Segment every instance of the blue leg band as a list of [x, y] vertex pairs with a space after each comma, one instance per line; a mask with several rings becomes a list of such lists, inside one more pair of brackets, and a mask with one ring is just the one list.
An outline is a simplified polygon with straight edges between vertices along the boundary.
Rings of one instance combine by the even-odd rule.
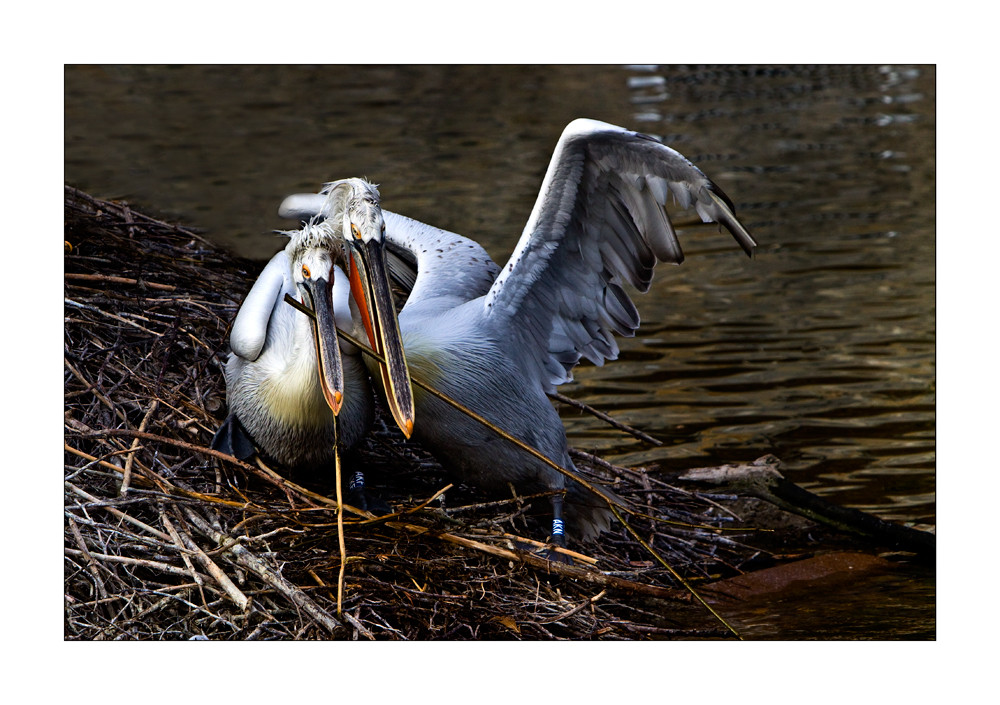
[[552, 528], [552, 536], [560, 536], [564, 535], [564, 525], [562, 519], [553, 519]]

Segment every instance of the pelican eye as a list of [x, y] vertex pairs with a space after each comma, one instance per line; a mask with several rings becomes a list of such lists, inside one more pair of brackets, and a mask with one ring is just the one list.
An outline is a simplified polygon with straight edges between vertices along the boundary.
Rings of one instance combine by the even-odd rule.
[[302, 275], [307, 279], [311, 277], [311, 273], [309, 269], [306, 265], [302, 265]]
[[356, 225], [352, 223], [351, 226], [352, 235], [357, 239], [361, 239], [361, 234], [359, 230]]

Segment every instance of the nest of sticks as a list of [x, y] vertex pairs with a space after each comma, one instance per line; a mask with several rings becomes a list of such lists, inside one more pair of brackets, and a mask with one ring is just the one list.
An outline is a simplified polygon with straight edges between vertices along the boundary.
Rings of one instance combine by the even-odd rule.
[[733, 632], [689, 590], [769, 559], [711, 497], [675, 488], [658, 473], [617, 467], [577, 451], [574, 458], [587, 481], [607, 485], [650, 515], [628, 517], [633, 533], [618, 524], [595, 543], [576, 545], [573, 564], [549, 562], [531, 537], [544, 537], [548, 500], [536, 501], [537, 517], [529, 498], [488, 496], [471, 487], [455, 485], [431, 456], [404, 438], [382, 414], [370, 438], [342, 459], [342, 471], [362, 463], [371, 489], [393, 509], [387, 517], [338, 512], [334, 477], [290, 477], [263, 466], [246, 464], [210, 450], [212, 436], [226, 415], [223, 371], [229, 326], [261, 266], [218, 250], [193, 231], [131, 210], [126, 204], [100, 200], [67, 186], [65, 192], [65, 363], [64, 626], [66, 639], [603, 639], [731, 637]]

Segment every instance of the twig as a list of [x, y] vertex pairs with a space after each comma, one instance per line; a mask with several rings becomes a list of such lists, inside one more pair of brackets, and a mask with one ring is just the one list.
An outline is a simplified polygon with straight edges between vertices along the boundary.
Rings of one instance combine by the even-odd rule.
[[[145, 559], [139, 559], [123, 556], [95, 553], [91, 552], [90, 555], [96, 559], [103, 561], [147, 568], [161, 572], [190, 577], [190, 572], [186, 569], [166, 563]], [[64, 555], [84, 557], [83, 551], [68, 548], [64, 548]]]
[[337, 448], [337, 435], [335, 422], [334, 445], [335, 471], [335, 486], [337, 509], [338, 544], [340, 555], [340, 563], [338, 577], [337, 600], [337, 614], [342, 616], [342, 607], [345, 575], [347, 559], [343, 521], [344, 507], [342, 495], [340, 454]]
[[578, 562], [596, 566], [598, 562], [598, 560], [590, 556], [559, 546], [548, 544], [524, 537], [505, 532], [501, 534], [504, 538], [540, 549], [553, 550], [558, 553], [566, 556]]
[[221, 547], [225, 547], [226, 551], [235, 562], [254, 573], [291, 601], [296, 607], [300, 608], [331, 634], [344, 626], [337, 619], [318, 606], [307, 594], [274, 571], [241, 544], [212, 527], [208, 522], [189, 507], [184, 507], [185, 515], [198, 532], [214, 541]]
[[564, 613], [548, 619], [538, 622], [541, 624], [548, 624], [557, 622], [568, 618], [576, 614], [586, 608], [586, 607], [594, 604], [606, 594], [606, 590], [602, 590], [600, 593], [586, 600], [585, 600], [575, 607]]
[[656, 446], [664, 446], [663, 442], [649, 435], [644, 432], [619, 421], [589, 405], [557, 392], [550, 392], [546, 394], [551, 398], [559, 402], [576, 408], [592, 415], [617, 429], [625, 432], [639, 439]]
[[[123, 497], [127, 494], [131, 480], [132, 468], [135, 456], [133, 452], [139, 448], [139, 439], [135, 438], [132, 443], [130, 450], [133, 451], [128, 456], [122, 473], [123, 477], [119, 492], [119, 496]], [[154, 399], [138, 428], [139, 431], [145, 431], [150, 419], [157, 409], [159, 404], [158, 400]]]
[[366, 628], [353, 616], [349, 612], [344, 612], [342, 615], [345, 620], [350, 624], [362, 635], [371, 641], [375, 641], [375, 636]]
[[63, 277], [71, 280], [100, 282], [120, 284], [141, 285], [151, 288], [169, 291], [176, 291], [177, 287], [173, 285], [144, 281], [128, 278], [108, 275], [77, 273], [66, 272]]
[[385, 515], [375, 516], [371, 519], [367, 519], [357, 522], [358, 526], [372, 524], [381, 523], [415, 513], [421, 510], [452, 488], [453, 484], [448, 485], [434, 493], [432, 496], [412, 507], [405, 510]]
[[133, 327], [158, 338], [163, 335], [127, 319], [94, 306], [77, 302], [65, 297], [63, 301], [67, 304], [83, 310], [87, 310], [112, 319]]

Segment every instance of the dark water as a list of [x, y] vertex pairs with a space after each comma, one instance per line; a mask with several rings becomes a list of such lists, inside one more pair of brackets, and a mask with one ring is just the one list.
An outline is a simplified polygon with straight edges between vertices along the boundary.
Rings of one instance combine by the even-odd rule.
[[864, 575], [850, 580], [850, 584], [813, 587], [790, 594], [725, 607], [722, 611], [728, 621], [737, 626], [743, 638], [759, 640], [927, 640], [936, 638], [934, 601], [935, 595], [933, 575], [920, 569]]
[[[478, 239], [501, 264], [520, 235], [559, 132], [575, 116], [593, 117], [657, 135], [699, 165], [729, 195], [761, 246], [753, 262], [745, 258], [727, 235], [703, 226], [680, 233], [687, 259], [681, 267], [661, 267], [649, 293], [636, 299], [644, 323], [636, 339], [622, 341], [622, 358], [601, 368], [583, 367], [564, 391], [666, 441], [665, 447], [649, 449], [587, 417], [564, 413], [571, 444], [623, 463], [687, 467], [750, 460], [769, 452], [784, 460], [787, 477], [833, 500], [899, 521], [935, 524], [935, 71], [933, 66], [835, 66], [756, 67], [551, 66], [201, 67], [71, 67], [66, 69], [66, 181], [101, 196], [121, 198], [205, 230], [208, 237], [240, 254], [265, 259], [281, 246], [270, 230], [290, 226], [274, 215], [282, 197], [340, 177], [363, 175], [380, 184], [384, 207]], [[907, 593], [923, 624], [878, 630], [882, 637], [933, 635], [933, 576], [910, 577]], [[869, 604], [854, 603], [856, 614], [893, 615], [894, 590], [871, 590]], [[822, 636], [857, 636], [832, 624]], [[792, 625], [778, 634], [799, 635]]]

